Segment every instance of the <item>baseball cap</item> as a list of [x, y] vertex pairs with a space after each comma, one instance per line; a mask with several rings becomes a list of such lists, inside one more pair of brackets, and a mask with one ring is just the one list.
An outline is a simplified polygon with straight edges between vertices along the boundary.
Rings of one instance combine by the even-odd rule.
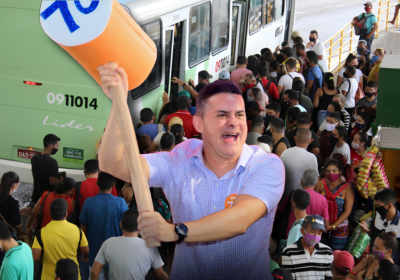
[[184, 107], [185, 107], [189, 108], [191, 103], [191, 100], [186, 96], [180, 96], [177, 100], [178, 109]]
[[168, 124], [168, 127], [170, 127], [175, 124], [179, 124], [183, 126], [183, 122], [181, 118], [177, 117], [173, 117], [173, 119], [172, 117]]
[[293, 276], [292, 273], [285, 268], [281, 268], [283, 267], [275, 269], [271, 272], [273, 279], [274, 280], [293, 280]]
[[309, 215], [304, 218], [303, 224], [307, 223], [310, 224], [313, 229], [318, 229], [325, 230], [324, 221], [322, 217], [314, 214], [315, 215]]
[[223, 71], [219, 73], [219, 79], [222, 80], [226, 80], [230, 79], [230, 73], [227, 71]]
[[189, 92], [185, 90], [183, 90], [178, 93], [178, 98], [182, 96], [187, 96], [185, 97], [191, 98], [191, 96]]
[[295, 38], [300, 36], [300, 35], [298, 31], [293, 31], [291, 35], [291, 37]]
[[355, 265], [354, 259], [352, 255], [347, 251], [345, 251], [335, 250], [334, 252], [333, 250], [334, 261], [333, 261], [337, 269], [341, 270], [342, 271], [350, 273], [353, 269]]
[[79, 273], [77, 264], [72, 260], [67, 258], [65, 259], [59, 259], [56, 265], [55, 274], [62, 279], [78, 279], [79, 277]]
[[246, 108], [251, 108], [255, 110], [264, 111], [266, 111], [260, 104], [257, 100], [253, 100], [251, 101], [250, 101], [246, 104]]
[[372, 8], [373, 8], [373, 4], [369, 1], [368, 0], [365, 4], [364, 2], [364, 5], [367, 5], [371, 7]]
[[209, 74], [206, 70], [203, 70], [198, 73], [198, 77], [202, 79], [208, 79], [213, 77], [213, 76]]

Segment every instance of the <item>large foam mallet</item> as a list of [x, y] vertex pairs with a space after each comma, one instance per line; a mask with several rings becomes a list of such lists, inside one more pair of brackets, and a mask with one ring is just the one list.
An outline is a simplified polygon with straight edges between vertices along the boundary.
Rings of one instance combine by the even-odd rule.
[[[40, 22], [45, 33], [80, 63], [85, 70], [100, 84], [100, 79], [97, 67], [111, 61], [117, 62], [127, 73], [129, 81], [129, 89], [135, 88], [144, 82], [151, 71], [156, 60], [157, 50], [154, 43], [149, 37], [117, 1], [104, 0], [100, 1], [42, 1], [40, 12]], [[139, 212], [148, 211], [154, 211], [148, 185], [141, 164], [137, 142], [125, 96], [117, 94], [115, 89], [111, 87], [111, 98], [115, 108], [114, 112], [120, 129], [125, 150], [127, 163], [137, 202]], [[161, 246], [157, 239], [147, 239], [145, 244], [149, 247]]]

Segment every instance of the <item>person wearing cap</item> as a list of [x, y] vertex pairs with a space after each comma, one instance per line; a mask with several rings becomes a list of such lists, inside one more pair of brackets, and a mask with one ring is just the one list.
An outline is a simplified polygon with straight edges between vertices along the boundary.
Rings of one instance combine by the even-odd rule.
[[297, 31], [293, 31], [291, 35], [291, 39], [293, 42], [295, 38], [300, 37], [300, 33]]
[[367, 47], [370, 52], [371, 48], [372, 42], [375, 36], [375, 32], [377, 31], [378, 27], [377, 19], [375, 15], [372, 12], [373, 4], [369, 1], [365, 3], [364, 2], [364, 7], [365, 13], [363, 13], [353, 18], [353, 22], [357, 22], [363, 18], [367, 18], [365, 24], [365, 28], [367, 28], [366, 34], [364, 34], [360, 35], [359, 40], [365, 40], [367, 43]]
[[[191, 95], [188, 91], [184, 90], [183, 90], [179, 92], [177, 98], [182, 97], [180, 96], [185, 96], [190, 99], [191, 99]], [[191, 115], [195, 115], [196, 111], [196, 107], [192, 106], [190, 106], [189, 111]]]
[[79, 278], [79, 272], [78, 267], [74, 261], [68, 258], [63, 258], [65, 259], [59, 259], [57, 263], [56, 262], [55, 276], [55, 280], [78, 280]]
[[368, 49], [367, 41], [363, 40], [359, 40], [358, 42], [357, 49], [357, 53], [359, 56], [364, 55], [368, 56], [369, 59], [371, 53]]
[[263, 86], [260, 81], [257, 80], [255, 76], [251, 73], [252, 74], [246, 74], [243, 80], [240, 81], [240, 85], [239, 90], [240, 88], [243, 93], [243, 97], [246, 103], [252, 100], [250, 93], [253, 88], [257, 88], [261, 91], [262, 95], [259, 100], [260, 104], [264, 107], [268, 104], [268, 96], [265, 95]]
[[349, 280], [351, 279], [347, 277], [352, 271], [355, 265], [354, 258], [348, 251], [344, 251], [337, 250], [333, 251], [334, 260], [332, 264], [332, 270], [333, 276], [332, 280]]
[[246, 144], [249, 145], [256, 145], [257, 143], [257, 139], [262, 136], [263, 133], [265, 128], [263, 118], [258, 116], [258, 117], [252, 119], [251, 122], [251, 131], [248, 132], [246, 140]]
[[[150, 151], [154, 151], [152, 152], [159, 150], [160, 144], [161, 139], [164, 133], [167, 133], [164, 131], [162, 132], [160, 132], [155, 138], [150, 147]], [[168, 131], [170, 131], [172, 126], [172, 125], [177, 124], [181, 124], [179, 125], [183, 126], [183, 122], [181, 118], [177, 117], [172, 117], [168, 124]], [[183, 136], [183, 140], [187, 140], [187, 138]]]
[[199, 134], [194, 127], [193, 122], [193, 117], [189, 112], [191, 101], [188, 97], [184, 96], [182, 96], [177, 99], [178, 105], [178, 111], [175, 113], [171, 114], [167, 116], [166, 120], [167, 124], [172, 118], [177, 117], [181, 118], [183, 122], [184, 132], [185, 130], [185, 136], [189, 139], [195, 137], [199, 137]]
[[228, 81], [230, 81], [231, 80], [230, 75], [231, 74], [227, 71], [221, 71], [219, 74], [219, 80]]
[[197, 86], [192, 79], [189, 79], [189, 84], [194, 88], [196, 92], [200, 92], [200, 90], [208, 84], [210, 83], [209, 79], [214, 77], [212, 75], [207, 72], [209, 71], [203, 70], [198, 73], [198, 82]]
[[320, 242], [323, 231], [325, 231], [324, 221], [322, 217], [318, 215], [309, 215], [304, 218], [302, 226], [300, 230], [302, 236], [298, 241], [291, 245], [284, 248], [280, 261], [281, 263], [281, 267], [287, 268], [292, 274], [294, 279], [332, 279], [331, 264], [333, 260], [332, 249]]
[[254, 73], [250, 70], [246, 68], [247, 64], [247, 60], [246, 56], [240, 55], [239, 55], [237, 59], [236, 64], [237, 69], [231, 72], [231, 80], [239, 89], [240, 87], [240, 81], [243, 80], [246, 74], [252, 74]]
[[257, 138], [257, 145], [259, 145], [265, 152], [270, 153], [272, 151], [274, 144], [272, 139], [273, 138], [267, 135], [262, 135], [261, 137]]
[[318, 33], [316, 30], [311, 30], [309, 38], [310, 42], [308, 43], [307, 44], [306, 48], [313, 51], [317, 54], [318, 58], [318, 65], [322, 68], [322, 72], [327, 72], [329, 71], [328, 66], [328, 62], [325, 49], [324, 43], [317, 38], [319, 38]]

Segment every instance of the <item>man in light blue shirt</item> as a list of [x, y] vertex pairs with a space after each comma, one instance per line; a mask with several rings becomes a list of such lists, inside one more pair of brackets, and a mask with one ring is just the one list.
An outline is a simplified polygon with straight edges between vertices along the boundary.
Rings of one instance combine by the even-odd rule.
[[[269, 269], [269, 241], [277, 205], [283, 193], [285, 173], [281, 160], [275, 155], [265, 153], [259, 146], [245, 146], [247, 127], [244, 102], [241, 92], [234, 83], [226, 81], [216, 81], [203, 88], [197, 98], [197, 110], [193, 120], [194, 127], [202, 134], [203, 141], [196, 139], [190, 139], [183, 142], [172, 151], [141, 156], [141, 163], [151, 187], [162, 187], [170, 203], [175, 225], [167, 223], [158, 212], [143, 212], [139, 215], [138, 228], [144, 239], [152, 237], [165, 242], [177, 241], [174, 260], [170, 279], [272, 279]], [[111, 114], [100, 151], [100, 168], [125, 181], [130, 181], [124, 157], [119, 157], [123, 152], [117, 138], [120, 133], [115, 117]], [[119, 95], [127, 92], [126, 73], [111, 63], [100, 67], [103, 92], [108, 93], [111, 87], [116, 87]], [[115, 77], [113, 73], [114, 69], [122, 78], [122, 82], [115, 82]]]
[[302, 189], [296, 189], [293, 194], [291, 203], [293, 208], [296, 219], [289, 233], [287, 241], [287, 246], [289, 246], [298, 241], [302, 236], [300, 230], [302, 226], [304, 218], [308, 215], [307, 214], [306, 210], [310, 202], [310, 196], [308, 192]]
[[354, 23], [355, 22], [362, 19], [363, 17], [367, 18], [365, 24], [365, 28], [367, 28], [366, 34], [364, 34], [360, 35], [359, 39], [361, 40], [365, 40], [367, 43], [368, 50], [371, 51], [371, 48], [372, 42], [375, 36], [375, 32], [377, 31], [378, 27], [377, 23], [377, 19], [375, 15], [372, 12], [373, 4], [369, 1], [364, 4], [364, 8], [366, 12], [361, 14], [353, 19]]

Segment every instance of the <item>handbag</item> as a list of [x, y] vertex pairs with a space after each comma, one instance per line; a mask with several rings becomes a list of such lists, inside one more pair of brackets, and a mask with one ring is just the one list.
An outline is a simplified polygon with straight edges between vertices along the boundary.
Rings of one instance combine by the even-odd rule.
[[27, 237], [26, 233], [24, 233], [21, 229], [12, 227], [5, 219], [1, 213], [0, 212], [0, 216], [2, 220], [6, 223], [11, 230], [12, 237], [17, 241], [21, 241], [27, 243]]
[[357, 101], [359, 100], [364, 97], [365, 97], [365, 95], [362, 87], [360, 83], [359, 84], [359, 85], [355, 95], [355, 103], [359, 102]]

